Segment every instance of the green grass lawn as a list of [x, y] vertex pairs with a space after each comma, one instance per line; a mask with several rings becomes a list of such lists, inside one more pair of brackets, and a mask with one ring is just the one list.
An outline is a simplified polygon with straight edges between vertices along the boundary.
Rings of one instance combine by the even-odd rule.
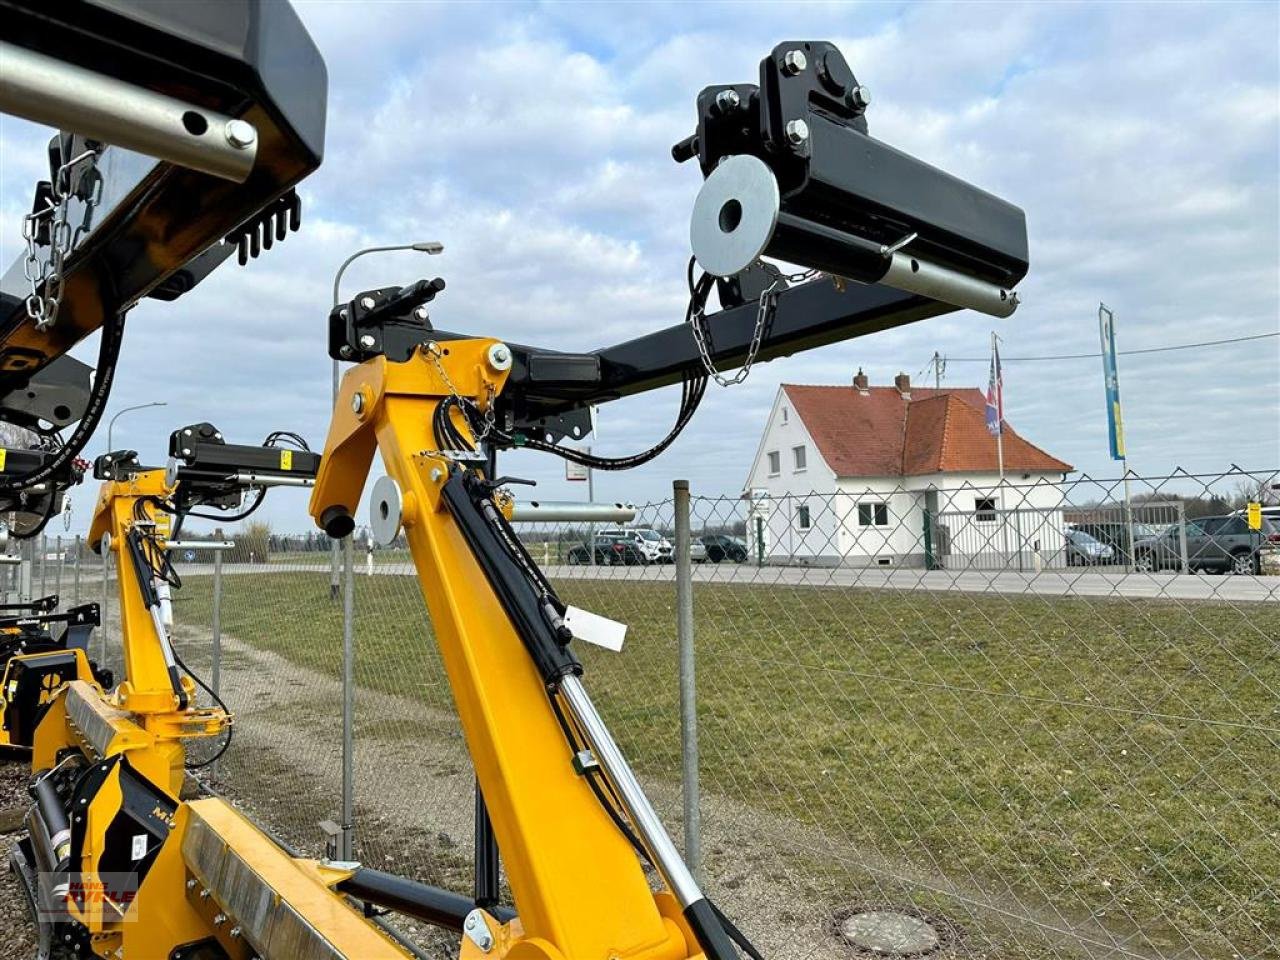
[[[1280, 606], [739, 585], [698, 585], [696, 622], [702, 789], [799, 822], [831, 839], [831, 850], [808, 852], [844, 894], [855, 897], [858, 850], [1014, 905], [1019, 898], [1124, 931], [1138, 928], [1161, 953], [1194, 944], [1205, 956], [1275, 956], [1280, 932]], [[587, 683], [639, 771], [674, 782], [680, 768], [673, 586], [604, 580], [561, 583], [565, 600], [629, 623], [628, 647], [620, 656], [586, 648]], [[332, 673], [342, 616], [321, 575], [227, 576], [224, 631], [310, 668]], [[370, 687], [449, 707], [414, 580], [408, 577], [357, 577], [358, 677]], [[209, 579], [192, 577], [182, 593], [177, 615], [187, 624], [209, 622]], [[412, 670], [404, 667], [406, 645], [415, 650]]]

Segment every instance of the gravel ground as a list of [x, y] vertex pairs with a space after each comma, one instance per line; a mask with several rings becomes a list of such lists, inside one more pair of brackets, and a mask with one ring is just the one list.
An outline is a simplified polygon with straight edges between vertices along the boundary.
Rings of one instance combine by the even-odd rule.
[[[35, 928], [31, 921], [25, 895], [16, 876], [9, 871], [9, 856], [19, 836], [18, 832], [0, 835], [0, 857], [4, 858], [0, 866], [0, 937], [0, 958], [7, 960], [27, 960], [35, 956], [37, 945]], [[29, 769], [26, 761], [0, 757], [0, 811], [7, 811], [15, 807], [24, 807], [30, 802], [25, 789]]]

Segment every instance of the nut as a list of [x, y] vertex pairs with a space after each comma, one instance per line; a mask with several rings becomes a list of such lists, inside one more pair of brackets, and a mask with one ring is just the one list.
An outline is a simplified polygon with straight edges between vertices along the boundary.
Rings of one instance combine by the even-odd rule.
[[725, 115], [730, 114], [738, 110], [741, 104], [741, 98], [737, 91], [732, 89], [727, 89], [719, 91], [716, 96], [714, 101], [716, 107], [720, 114]]
[[359, 343], [362, 348], [371, 349], [376, 343], [375, 338], [369, 334], [364, 334], [359, 339]]
[[785, 133], [789, 142], [794, 145], [799, 145], [805, 143], [809, 138], [810, 132], [806, 121], [802, 119], [794, 119], [786, 123], [785, 128]]
[[365, 296], [360, 299], [360, 306], [366, 310], [371, 310], [375, 305], [375, 299], [369, 296]]
[[808, 66], [807, 58], [803, 50], [797, 49], [793, 49], [785, 52], [782, 62], [782, 69], [784, 74], [788, 76], [794, 76], [804, 71]]
[[867, 87], [859, 85], [854, 87], [849, 93], [848, 98], [850, 105], [858, 109], [865, 109], [871, 103], [871, 94]]
[[229, 120], [223, 130], [227, 141], [230, 145], [238, 149], [246, 149], [254, 144], [257, 138], [256, 130], [250, 123], [237, 119]]
[[352, 411], [358, 415], [362, 413], [364, 409], [364, 397], [362, 393], [358, 392], [352, 395], [351, 404]]

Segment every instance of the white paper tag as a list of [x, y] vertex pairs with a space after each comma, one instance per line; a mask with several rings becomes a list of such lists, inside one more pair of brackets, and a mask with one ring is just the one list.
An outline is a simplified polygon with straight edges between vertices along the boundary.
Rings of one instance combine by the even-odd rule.
[[147, 835], [143, 834], [141, 835], [136, 835], [132, 838], [131, 851], [131, 861], [138, 861], [144, 858], [147, 853]]
[[627, 625], [570, 605], [566, 609], [564, 619], [565, 623], [575, 638], [615, 652], [622, 651]]

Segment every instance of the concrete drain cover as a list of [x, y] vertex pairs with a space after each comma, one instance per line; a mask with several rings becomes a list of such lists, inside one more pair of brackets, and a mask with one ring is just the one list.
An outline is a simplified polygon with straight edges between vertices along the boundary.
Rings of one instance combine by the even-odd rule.
[[883, 957], [919, 957], [934, 953], [956, 943], [957, 932], [954, 926], [943, 920], [929, 916], [912, 908], [868, 905], [845, 913], [836, 922], [837, 933], [862, 956]]

